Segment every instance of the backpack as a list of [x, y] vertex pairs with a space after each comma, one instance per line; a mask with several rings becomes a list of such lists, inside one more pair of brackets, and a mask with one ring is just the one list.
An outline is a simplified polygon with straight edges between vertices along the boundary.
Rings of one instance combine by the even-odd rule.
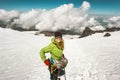
[[56, 65], [58, 69], [63, 69], [67, 66], [68, 62], [67, 58], [63, 57], [59, 60], [55, 60]]

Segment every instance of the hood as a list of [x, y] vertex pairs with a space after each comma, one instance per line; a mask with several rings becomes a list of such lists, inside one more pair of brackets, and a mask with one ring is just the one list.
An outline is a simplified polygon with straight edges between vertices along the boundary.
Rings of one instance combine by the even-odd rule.
[[55, 38], [54, 36], [51, 40], [51, 42], [57, 46], [58, 48], [63, 50], [64, 48], [64, 40], [62, 38], [62, 43], [59, 43], [55, 42]]
[[55, 43], [55, 39], [54, 36], [51, 40], [52, 43]]

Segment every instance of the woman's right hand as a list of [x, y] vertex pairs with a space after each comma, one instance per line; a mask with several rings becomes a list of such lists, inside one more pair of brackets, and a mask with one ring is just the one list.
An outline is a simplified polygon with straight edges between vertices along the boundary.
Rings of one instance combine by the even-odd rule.
[[52, 65], [51, 64], [49, 59], [47, 59], [43, 62], [48, 66]]

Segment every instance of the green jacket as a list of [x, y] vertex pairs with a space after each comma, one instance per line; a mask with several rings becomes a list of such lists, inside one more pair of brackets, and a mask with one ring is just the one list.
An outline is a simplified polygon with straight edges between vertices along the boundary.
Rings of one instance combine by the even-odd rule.
[[57, 60], [61, 59], [63, 52], [63, 50], [57, 47], [55, 43], [55, 38], [53, 38], [52, 37], [51, 42], [48, 46], [45, 47], [40, 50], [40, 56], [43, 61], [47, 60], [46, 59], [45, 53], [50, 53], [52, 58], [55, 60]]

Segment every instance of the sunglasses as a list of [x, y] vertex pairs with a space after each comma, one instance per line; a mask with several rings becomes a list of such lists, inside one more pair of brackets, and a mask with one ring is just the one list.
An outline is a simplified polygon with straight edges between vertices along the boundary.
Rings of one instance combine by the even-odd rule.
[[55, 37], [56, 39], [61, 38], [63, 37], [60, 36]]

